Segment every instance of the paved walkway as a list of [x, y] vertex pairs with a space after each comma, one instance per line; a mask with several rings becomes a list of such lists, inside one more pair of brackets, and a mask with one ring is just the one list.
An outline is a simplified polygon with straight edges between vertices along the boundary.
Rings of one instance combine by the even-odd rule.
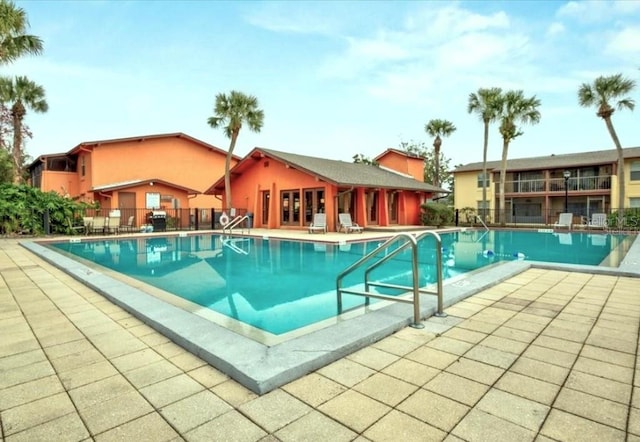
[[260, 398], [81, 284], [20, 247], [16, 240], [0, 240], [0, 441], [165, 440], [212, 441], [340, 441], [513, 440], [640, 441], [640, 373], [637, 359], [640, 306], [639, 279], [538, 269], [531, 270], [480, 293], [448, 309], [449, 318], [426, 320], [424, 330], [406, 329]]

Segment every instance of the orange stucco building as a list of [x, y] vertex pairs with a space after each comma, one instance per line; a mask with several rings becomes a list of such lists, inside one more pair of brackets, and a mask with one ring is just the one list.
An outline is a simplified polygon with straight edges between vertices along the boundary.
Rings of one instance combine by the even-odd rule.
[[[260, 148], [256, 148], [231, 169], [231, 185], [232, 207], [245, 208], [254, 214], [254, 227], [271, 228], [307, 228], [312, 222], [314, 213], [326, 213], [328, 231], [338, 230], [338, 213], [349, 212], [353, 220], [363, 227], [401, 225], [420, 225], [420, 205], [437, 193], [449, 193], [422, 181], [424, 164], [422, 159], [393, 149], [388, 150], [377, 158], [378, 166], [324, 159]], [[225, 188], [223, 176], [204, 193], [219, 196], [224, 200]]]
[[[171, 133], [136, 137], [83, 142], [65, 153], [39, 156], [29, 167], [31, 185], [45, 191], [54, 191], [72, 198], [87, 202], [98, 201], [102, 209], [127, 209], [132, 208], [173, 209], [203, 207], [210, 208], [221, 207], [220, 199], [201, 194], [210, 185], [211, 180], [223, 175], [226, 151], [182, 133]], [[232, 166], [241, 159], [234, 155]]]

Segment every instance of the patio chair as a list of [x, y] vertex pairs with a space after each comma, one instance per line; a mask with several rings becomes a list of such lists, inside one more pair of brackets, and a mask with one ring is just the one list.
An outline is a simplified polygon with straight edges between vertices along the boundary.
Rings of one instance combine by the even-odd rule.
[[105, 232], [106, 222], [106, 218], [103, 216], [97, 216], [92, 219], [90, 231], [92, 233], [103, 233]]
[[118, 229], [122, 232], [133, 232], [135, 231], [134, 220], [135, 222], [135, 217], [136, 216], [132, 215], [128, 217], [128, 219], [127, 224], [121, 225]]
[[338, 231], [344, 230], [345, 233], [349, 233], [354, 232], [363, 233], [363, 228], [356, 223], [353, 222], [350, 213], [339, 213], [339, 227]]
[[326, 233], [327, 229], [326, 224], [326, 213], [315, 213], [313, 221], [308, 227], [309, 233], [319, 232]]
[[594, 213], [589, 223], [588, 222], [588, 227], [591, 228], [603, 228], [603, 229], [607, 227], [607, 214], [605, 213]]
[[558, 221], [552, 226], [557, 227], [565, 227], [571, 230], [573, 222], [573, 214], [571, 213], [560, 213]]
[[121, 218], [118, 216], [112, 216], [108, 218], [106, 226], [106, 233], [111, 233], [115, 234], [119, 233], [120, 221]]

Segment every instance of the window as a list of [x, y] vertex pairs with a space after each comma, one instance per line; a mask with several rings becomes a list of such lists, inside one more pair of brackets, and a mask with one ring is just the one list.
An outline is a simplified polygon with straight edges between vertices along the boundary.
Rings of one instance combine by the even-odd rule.
[[82, 155], [81, 158], [81, 176], [84, 177], [86, 172], [86, 155]]
[[[483, 174], [484, 173], [480, 172], [477, 177], [477, 187], [482, 189], [483, 185]], [[490, 186], [490, 175], [487, 171], [487, 173], [484, 177], [485, 186], [488, 187]]]
[[633, 181], [640, 181], [640, 161], [635, 161], [631, 163], [630, 178]]
[[490, 202], [488, 201], [477, 201], [477, 209], [479, 213], [484, 209], [490, 210]]
[[630, 204], [630, 208], [640, 208], [640, 198], [629, 198]]

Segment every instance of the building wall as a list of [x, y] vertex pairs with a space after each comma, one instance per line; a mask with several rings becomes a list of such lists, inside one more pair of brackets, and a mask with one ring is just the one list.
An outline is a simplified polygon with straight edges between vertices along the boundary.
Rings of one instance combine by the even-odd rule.
[[[455, 174], [454, 189], [454, 204], [456, 209], [461, 209], [467, 207], [477, 209], [479, 201], [482, 201], [482, 187], [478, 185], [478, 175], [481, 171], [471, 171], [469, 172], [460, 172]], [[490, 174], [490, 181], [487, 186], [487, 191], [486, 196], [488, 203], [488, 207], [491, 211], [495, 208], [493, 202], [495, 200], [494, 193], [495, 184], [493, 180], [493, 174]]]
[[424, 160], [420, 158], [410, 157], [394, 151], [388, 151], [385, 155], [378, 159], [378, 163], [383, 166], [397, 171], [401, 173], [410, 175], [420, 182], [424, 182]]
[[78, 182], [76, 174], [72, 172], [50, 172], [42, 175], [42, 181], [41, 188], [43, 189], [54, 190], [64, 196], [77, 196], [79, 192]]

